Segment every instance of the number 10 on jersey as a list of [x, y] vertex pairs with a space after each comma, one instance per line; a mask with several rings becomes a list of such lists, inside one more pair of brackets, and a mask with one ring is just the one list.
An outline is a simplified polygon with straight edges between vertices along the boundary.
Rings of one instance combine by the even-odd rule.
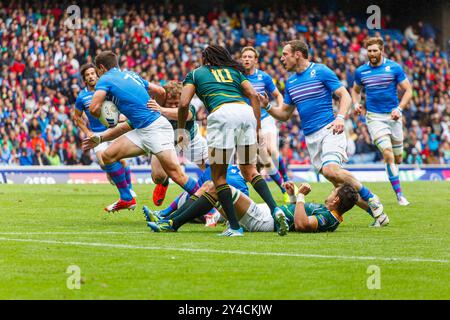
[[218, 83], [219, 82], [233, 82], [232, 76], [231, 75], [228, 69], [212, 69], [211, 71]]

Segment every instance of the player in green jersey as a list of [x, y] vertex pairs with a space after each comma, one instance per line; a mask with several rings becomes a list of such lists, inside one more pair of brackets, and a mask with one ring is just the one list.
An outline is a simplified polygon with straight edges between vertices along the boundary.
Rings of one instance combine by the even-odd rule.
[[[231, 156], [236, 148], [237, 157], [241, 172], [245, 180], [251, 183], [254, 188], [269, 206], [272, 213], [279, 210], [265, 181], [258, 172], [256, 168], [257, 144], [257, 134], [261, 128], [260, 115], [260, 105], [258, 94], [244, 75], [245, 69], [241, 64], [233, 60], [229, 52], [223, 47], [216, 45], [210, 45], [202, 53], [202, 66], [190, 72], [185, 79], [180, 104], [178, 118], [179, 129], [184, 129], [189, 112], [189, 104], [195, 93], [202, 101], [209, 113], [207, 120], [207, 138], [212, 177], [219, 201], [231, 225], [221, 235], [228, 236], [243, 236], [243, 231], [238, 222], [232, 200], [231, 190], [226, 180], [226, 173]], [[188, 133], [181, 133], [177, 141], [185, 145], [184, 140], [188, 139]], [[250, 100], [251, 107], [245, 101], [245, 96]]]
[[[270, 232], [277, 231], [280, 236], [286, 235], [288, 231], [297, 232], [334, 232], [343, 221], [342, 215], [353, 207], [358, 199], [358, 193], [352, 185], [345, 183], [334, 189], [326, 199], [324, 204], [305, 202], [305, 197], [312, 190], [309, 184], [301, 184], [298, 188], [290, 181], [283, 184], [291, 199], [291, 204], [280, 206], [280, 211], [273, 216], [267, 204], [257, 204], [249, 197], [231, 186], [232, 198], [239, 222], [242, 228], [251, 232]], [[204, 214], [202, 210], [190, 210], [189, 207], [193, 207], [200, 197], [206, 198], [212, 206], [216, 206], [221, 214], [226, 217], [217, 200], [217, 195], [212, 184], [209, 180], [195, 194], [195, 201], [188, 202], [170, 217], [162, 220], [151, 212], [148, 218], [148, 222], [153, 225], [153, 231], [177, 231], [182, 225], [195, 218]], [[204, 210], [210, 210], [206, 206]]]
[[[203, 172], [206, 168], [206, 163], [208, 155], [208, 151], [206, 139], [199, 134], [198, 126], [196, 122], [196, 108], [190, 103], [188, 116], [185, 129], [189, 132], [189, 144], [187, 148], [183, 153], [187, 160], [196, 164]], [[176, 132], [178, 128], [178, 106], [180, 99], [182, 88], [182, 83], [175, 81], [170, 81], [163, 86], [166, 94], [164, 102], [160, 105], [154, 100], [149, 100], [148, 105], [149, 108], [160, 113], [167, 118]], [[168, 188], [169, 182], [167, 174], [163, 169], [156, 157], [152, 157], [151, 163], [152, 169], [152, 179], [157, 184], [153, 193], [153, 201], [156, 206], [160, 206], [163, 202]], [[180, 154], [181, 149], [177, 147], [177, 153]], [[172, 203], [170, 207], [175, 206], [176, 210], [176, 203]]]

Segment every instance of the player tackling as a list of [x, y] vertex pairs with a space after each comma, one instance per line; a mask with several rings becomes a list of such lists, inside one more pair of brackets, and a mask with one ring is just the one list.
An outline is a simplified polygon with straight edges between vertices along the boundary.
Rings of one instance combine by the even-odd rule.
[[[352, 92], [352, 98], [355, 110], [359, 115], [362, 111], [361, 98], [361, 92], [364, 87], [366, 98], [366, 104], [367, 113], [366, 117], [368, 130], [373, 142], [378, 148], [382, 154], [386, 165], [386, 170], [389, 180], [396, 194], [399, 205], [408, 206], [409, 202], [403, 194], [400, 183], [398, 165], [402, 163], [403, 153], [403, 142], [402, 111], [409, 103], [412, 97], [412, 89], [410, 83], [400, 65], [393, 61], [383, 56], [384, 50], [384, 44], [382, 39], [377, 37], [371, 37], [366, 42], [366, 48], [369, 61], [358, 68], [355, 73], [355, 80]], [[397, 93], [397, 85], [405, 91], [399, 104]]]

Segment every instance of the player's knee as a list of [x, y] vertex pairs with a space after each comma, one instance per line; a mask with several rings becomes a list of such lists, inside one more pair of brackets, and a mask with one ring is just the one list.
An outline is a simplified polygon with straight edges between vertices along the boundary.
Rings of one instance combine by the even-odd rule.
[[340, 178], [339, 172], [340, 168], [337, 166], [331, 165], [327, 165], [322, 168], [322, 173], [325, 178], [334, 184], [338, 183], [339, 181], [339, 176]]
[[383, 157], [385, 161], [385, 162], [389, 163], [393, 163], [394, 161], [394, 155], [392, 149], [388, 148], [389, 149], [384, 149], [383, 152]]
[[208, 181], [204, 183], [200, 189], [201, 191], [202, 189], [203, 193], [205, 192], [209, 192], [207, 193], [214, 194], [215, 192], [215, 187], [213, 182], [212, 181]]
[[397, 164], [401, 164], [403, 159], [403, 156], [401, 155], [396, 155], [395, 158], [395, 163]]
[[105, 150], [101, 155], [100, 159], [101, 158], [104, 164], [104, 165], [111, 164], [117, 161], [116, 157], [107, 150]]
[[155, 184], [160, 184], [164, 183], [167, 178], [168, 177], [164, 174], [154, 174], [152, 171], [152, 179]]

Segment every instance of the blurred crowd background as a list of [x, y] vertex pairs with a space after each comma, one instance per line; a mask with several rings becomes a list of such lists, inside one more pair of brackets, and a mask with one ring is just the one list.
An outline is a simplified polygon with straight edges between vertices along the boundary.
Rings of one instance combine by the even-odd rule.
[[[73, 31], [64, 24], [68, 16], [66, 7], [50, 1], [0, 3], [0, 165], [91, 165], [95, 158], [88, 152], [83, 153], [80, 146], [84, 136], [74, 125], [72, 118], [76, 96], [84, 86], [79, 73], [80, 65], [91, 61], [101, 50], [112, 50], [120, 56], [121, 67], [136, 71], [144, 78], [161, 85], [170, 80], [182, 80], [190, 70], [200, 65], [201, 51], [210, 43], [225, 45], [237, 60], [243, 46], [255, 46], [260, 54], [259, 68], [269, 73], [282, 93], [289, 75], [279, 62], [283, 42], [294, 39], [304, 39], [310, 45], [312, 60], [330, 66], [349, 90], [353, 85], [355, 69], [367, 60], [363, 42], [368, 35], [380, 34], [385, 40], [387, 57], [401, 64], [413, 87], [413, 99], [403, 114], [404, 134], [404, 162], [411, 164], [450, 164], [450, 97], [449, 48], [438, 47], [436, 40], [436, 30], [432, 25], [419, 21], [403, 30], [397, 29], [394, 17], [382, 15], [381, 29], [375, 31], [366, 29], [366, 17], [348, 16], [338, 9], [323, 11], [311, 5], [290, 7], [289, 4], [277, 9], [252, 10], [249, 6], [226, 11], [217, 6], [204, 15], [196, 14], [183, 5], [131, 5], [127, 4], [86, 6], [81, 8], [81, 28]], [[382, 160], [381, 155], [371, 143], [363, 115], [358, 116], [351, 112], [347, 117], [346, 130], [350, 163], [376, 163]], [[280, 123], [280, 151], [289, 164], [310, 164], [300, 120], [296, 111], [290, 122]], [[206, 122], [206, 111], [200, 107], [198, 121], [204, 126]], [[148, 163], [148, 159], [142, 157], [131, 160], [136, 164]]]

